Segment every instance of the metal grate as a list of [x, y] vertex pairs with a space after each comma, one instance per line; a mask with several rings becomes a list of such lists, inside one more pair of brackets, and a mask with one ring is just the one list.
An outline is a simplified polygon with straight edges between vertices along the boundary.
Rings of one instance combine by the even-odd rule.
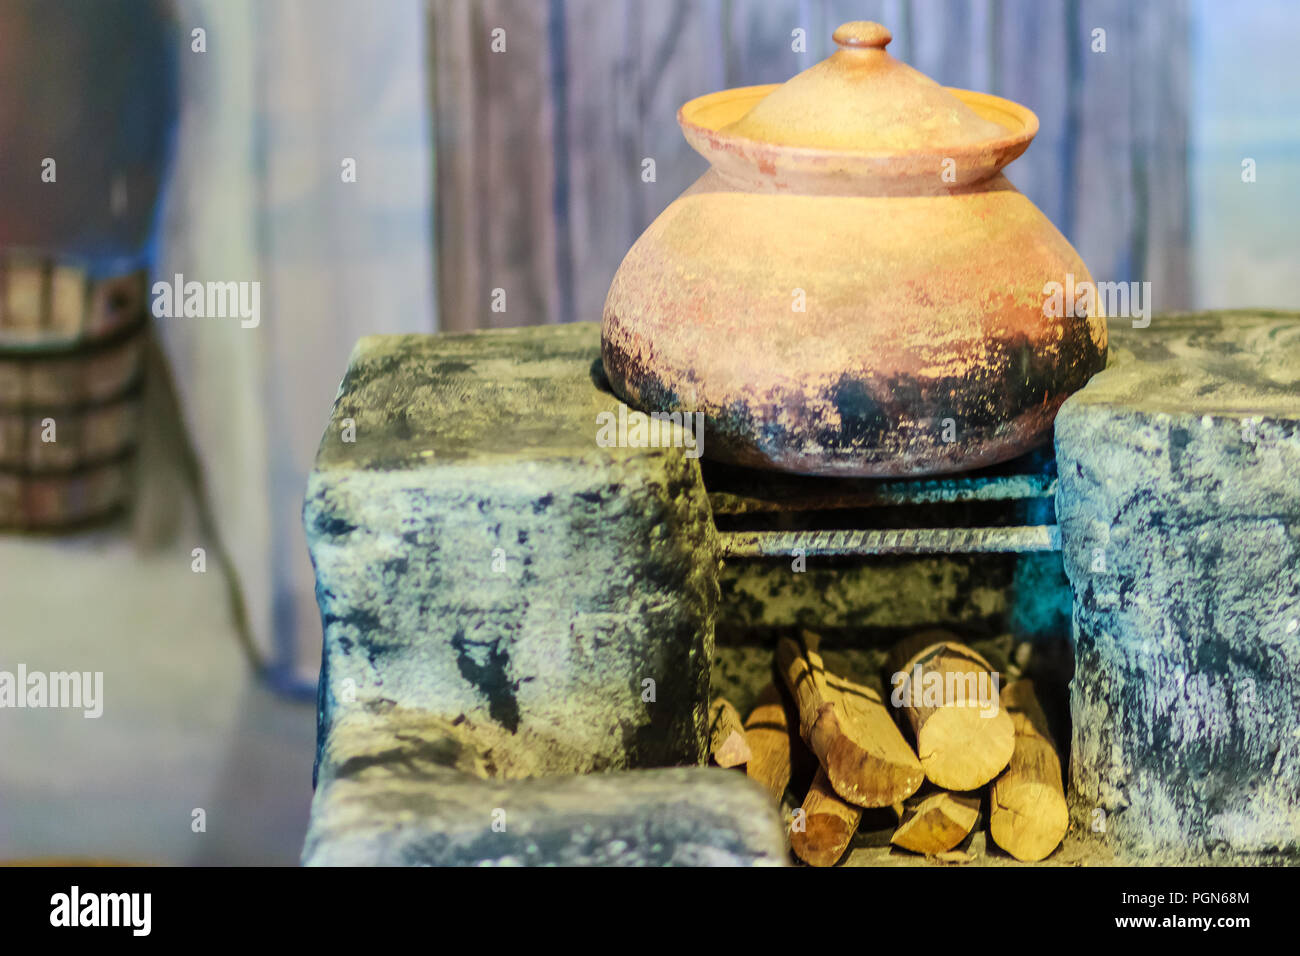
[[[959, 476], [905, 480], [830, 479], [770, 474], [708, 463], [704, 471], [705, 483], [722, 543], [724, 559], [737, 560], [781, 557], [800, 552], [806, 555], [844, 558], [896, 555], [1051, 552], [1060, 550], [1059, 528], [1054, 524], [1055, 464], [1050, 445], [1011, 462]], [[1006, 523], [987, 523], [990, 516]], [[1041, 523], [1024, 523], [1027, 516]], [[985, 520], [971, 524], [971, 516]]]
[[1061, 546], [1058, 527], [1054, 525], [960, 528], [826, 530], [795, 531], [721, 532], [724, 559], [788, 556], [798, 550], [808, 556], [829, 556], [844, 557], [880, 555], [1059, 551]]

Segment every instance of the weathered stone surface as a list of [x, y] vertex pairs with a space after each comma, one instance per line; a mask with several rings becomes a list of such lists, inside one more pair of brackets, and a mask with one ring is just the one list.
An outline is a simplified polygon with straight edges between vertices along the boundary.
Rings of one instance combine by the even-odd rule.
[[1300, 463], [1300, 316], [1269, 312], [1156, 317], [1147, 330], [1116, 329], [1114, 365], [1066, 402], [1055, 424], [1060, 483], [1058, 501], [1066, 570], [1075, 589], [1076, 673], [1072, 688], [1073, 738], [1071, 776], [1079, 823], [1090, 830], [1104, 811], [1107, 834], [1126, 847], [1199, 852], [1216, 847], [1255, 852], [1300, 847]]
[[326, 636], [318, 702], [321, 741], [341, 708], [388, 702], [450, 720], [464, 718], [476, 728], [476, 739], [516, 776], [697, 763], [705, 757], [705, 716], [717, 594], [717, 545], [696, 461], [674, 448], [604, 448], [596, 443], [598, 412], [618, 410], [619, 401], [600, 387], [598, 330], [594, 323], [448, 336], [381, 336], [362, 339], [352, 357], [308, 484], [304, 516]]
[[783, 865], [787, 858], [783, 829], [774, 803], [760, 786], [737, 771], [691, 767], [510, 780], [499, 778], [492, 754], [478, 747], [474, 731], [423, 714], [378, 706], [353, 710], [334, 725], [325, 747], [302, 861], [308, 865], [562, 865], [574, 866]]

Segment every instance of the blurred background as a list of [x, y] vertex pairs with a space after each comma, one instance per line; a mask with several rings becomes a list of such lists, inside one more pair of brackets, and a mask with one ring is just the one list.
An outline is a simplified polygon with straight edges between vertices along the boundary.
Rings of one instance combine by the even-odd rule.
[[[674, 114], [684, 100], [725, 87], [782, 81], [832, 53], [831, 32], [843, 20], [876, 19], [894, 32], [890, 52], [946, 85], [989, 91], [1025, 104], [1039, 114], [1040, 134], [1007, 174], [1069, 237], [1099, 281], [1150, 281], [1155, 311], [1243, 306], [1299, 309], [1300, 3], [1276, 0], [688, 0], [0, 0], [0, 255], [8, 315], [30, 262], [74, 263], [91, 285], [140, 270], [153, 279], [260, 283], [260, 323], [247, 329], [237, 319], [156, 317], [139, 334], [139, 381], [119, 398], [139, 423], [113, 465], [131, 481], [107, 519], [63, 530], [35, 529], [28, 490], [14, 496], [0, 545], [0, 669], [104, 671], [104, 716], [87, 721], [79, 711], [0, 710], [0, 860], [60, 856], [180, 863], [293, 863], [298, 857], [310, 796], [315, 680], [321, 632], [299, 511], [307, 473], [350, 349], [359, 335], [598, 320], [610, 278], [643, 228], [706, 168], [681, 137]], [[100, 342], [45, 342], [40, 329], [0, 340], [0, 395], [19, 394], [6, 415], [31, 415], [20, 385], [64, 355], [74, 377]], [[30, 490], [64, 478], [0, 459], [0, 478]], [[493, 289], [506, 290], [507, 311], [491, 310]]]

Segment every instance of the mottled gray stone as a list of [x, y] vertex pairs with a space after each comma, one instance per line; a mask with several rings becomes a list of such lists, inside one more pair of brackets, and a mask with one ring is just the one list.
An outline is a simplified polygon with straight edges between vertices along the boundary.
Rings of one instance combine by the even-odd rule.
[[787, 859], [785, 837], [776, 806], [762, 788], [738, 771], [689, 767], [508, 780], [498, 776], [492, 755], [480, 748], [475, 731], [419, 713], [375, 705], [350, 711], [335, 724], [326, 743], [303, 856], [305, 865], [439, 865], [694, 866], [783, 865]]
[[1300, 844], [1300, 451], [1300, 316], [1270, 313], [1157, 316], [1147, 330], [1117, 329], [1113, 365], [1065, 403], [1055, 423], [1060, 482], [1058, 504], [1066, 568], [1075, 592], [1076, 669], [1071, 702], [1073, 733], [1071, 776], [1079, 824], [1090, 829], [1103, 810], [1107, 835], [1128, 848], [1200, 853], [1219, 846], [1239, 851], [1295, 850]]
[[598, 412], [618, 410], [619, 400], [600, 387], [598, 326], [587, 323], [464, 335], [369, 336], [356, 345], [309, 481], [304, 512], [325, 631], [318, 718], [322, 743], [341, 708], [387, 703], [474, 725], [479, 743], [522, 776], [696, 763], [704, 760], [707, 693], [717, 595], [717, 544], [696, 462], [680, 448], [602, 448], [596, 442]]
[[751, 627], [801, 627], [849, 630], [887, 640], [939, 622], [971, 627], [998, 626], [1007, 616], [1017, 554], [967, 556], [884, 556], [856, 562], [838, 562], [810, 557], [801, 573], [793, 570], [791, 560], [758, 560], [727, 562], [720, 577], [722, 597], [720, 629], [727, 630]]
[[1070, 588], [1057, 553], [997, 554], [930, 556], [885, 556], [841, 563], [812, 557], [803, 572], [792, 571], [790, 560], [727, 562], [720, 576], [719, 635], [756, 628], [809, 628], [850, 632], [871, 643], [889, 644], [917, 630], [943, 626], [987, 633], [1009, 631], [1025, 639], [1065, 639], [1069, 629]]

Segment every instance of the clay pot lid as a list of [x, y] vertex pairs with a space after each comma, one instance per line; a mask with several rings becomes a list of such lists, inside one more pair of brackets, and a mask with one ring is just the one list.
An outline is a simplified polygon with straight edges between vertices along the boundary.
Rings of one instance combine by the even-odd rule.
[[885, 52], [892, 34], [879, 23], [856, 21], [841, 25], [832, 35], [839, 48], [834, 54], [783, 84], [727, 90], [695, 99], [683, 106], [678, 117], [688, 141], [726, 177], [747, 188], [819, 193], [879, 194], [948, 191], [991, 176], [1023, 152], [1039, 128], [1036, 116], [1023, 106], [998, 97], [944, 87]]
[[1005, 128], [983, 117], [930, 78], [885, 52], [892, 38], [889, 30], [875, 22], [857, 21], [841, 25], [832, 35], [839, 49], [827, 59], [793, 77], [757, 103], [748, 113], [723, 129], [724, 133], [779, 145], [855, 151], [886, 152], [957, 146], [1000, 138]]

